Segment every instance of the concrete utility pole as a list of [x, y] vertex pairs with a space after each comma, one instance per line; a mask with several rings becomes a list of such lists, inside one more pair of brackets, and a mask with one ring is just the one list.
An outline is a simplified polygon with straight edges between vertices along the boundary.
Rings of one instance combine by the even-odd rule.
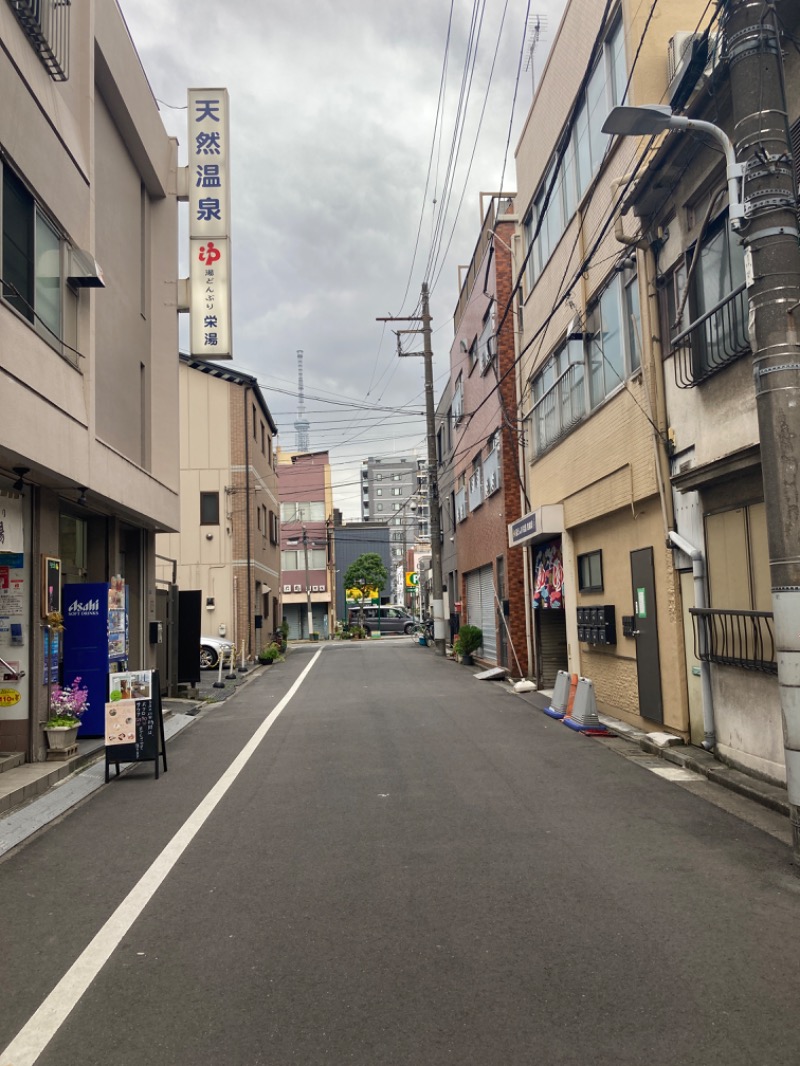
[[432, 608], [434, 624], [434, 639], [437, 654], [446, 655], [442, 569], [441, 526], [439, 503], [433, 374], [433, 355], [431, 343], [431, 317], [429, 309], [429, 292], [427, 283], [422, 283], [422, 315], [403, 318], [388, 317], [376, 319], [385, 322], [422, 322], [422, 329], [400, 330], [399, 333], [421, 333], [423, 337], [423, 353], [407, 353], [424, 357], [424, 369], [427, 439], [427, 457], [432, 577], [433, 591]]
[[773, 4], [762, 0], [724, 0], [723, 23], [729, 61], [733, 114], [733, 137], [738, 162], [745, 164], [744, 192], [746, 213], [741, 235], [744, 245], [750, 316], [750, 329], [766, 511], [779, 684], [794, 860], [800, 864], [800, 482], [800, 250], [798, 243], [797, 201], [783, 77], [780, 35]]
[[309, 582], [308, 536], [306, 527], [304, 524], [302, 537], [304, 550], [305, 574], [305, 580], [307, 600], [307, 617], [308, 631], [309, 639], [313, 629], [313, 612], [311, 596], [311, 590]]

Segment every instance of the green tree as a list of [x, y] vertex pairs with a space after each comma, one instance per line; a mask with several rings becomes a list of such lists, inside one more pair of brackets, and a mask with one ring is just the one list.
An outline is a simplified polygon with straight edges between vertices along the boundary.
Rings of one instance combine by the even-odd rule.
[[[377, 553], [364, 553], [355, 560], [346, 570], [343, 581], [345, 589], [359, 589], [374, 588], [380, 594], [386, 583], [388, 576], [388, 572], [381, 559]], [[363, 626], [363, 593], [360, 600], [361, 609], [361, 623]]]

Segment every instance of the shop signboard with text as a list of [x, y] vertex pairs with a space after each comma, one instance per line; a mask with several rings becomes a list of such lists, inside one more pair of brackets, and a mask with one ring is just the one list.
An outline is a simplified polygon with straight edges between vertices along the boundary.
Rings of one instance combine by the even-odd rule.
[[188, 93], [188, 146], [189, 152], [188, 185], [189, 198], [191, 355], [196, 359], [232, 359], [231, 327], [230, 168], [229, 97], [226, 89], [190, 89]]

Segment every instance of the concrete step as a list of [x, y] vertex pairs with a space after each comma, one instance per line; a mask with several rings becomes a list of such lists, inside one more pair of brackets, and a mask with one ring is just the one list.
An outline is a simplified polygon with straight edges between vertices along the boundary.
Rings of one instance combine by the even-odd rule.
[[86, 740], [78, 740], [78, 752], [71, 757], [56, 763], [52, 762], [24, 763], [24, 755], [20, 757], [13, 767], [0, 774], [0, 814], [4, 814], [40, 795], [76, 771], [90, 764], [102, 756], [104, 749], [102, 738], [91, 738]]
[[0, 752], [0, 773], [7, 772], [24, 763], [24, 753], [18, 752]]

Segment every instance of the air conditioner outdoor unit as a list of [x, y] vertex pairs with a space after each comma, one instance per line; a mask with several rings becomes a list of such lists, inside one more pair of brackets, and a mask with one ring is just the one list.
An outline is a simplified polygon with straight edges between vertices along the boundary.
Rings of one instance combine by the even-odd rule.
[[284, 585], [283, 588], [283, 593], [291, 593], [292, 589], [292, 585]]
[[315, 593], [318, 592], [319, 592], [319, 586], [312, 586], [311, 589], [311, 591]]
[[677, 33], [670, 38], [668, 46], [668, 95], [673, 111], [680, 111], [687, 103], [708, 60], [708, 38], [704, 35], [685, 31]]
[[299, 584], [295, 584], [294, 587], [294, 592], [298, 593], [302, 591], [301, 585]]

